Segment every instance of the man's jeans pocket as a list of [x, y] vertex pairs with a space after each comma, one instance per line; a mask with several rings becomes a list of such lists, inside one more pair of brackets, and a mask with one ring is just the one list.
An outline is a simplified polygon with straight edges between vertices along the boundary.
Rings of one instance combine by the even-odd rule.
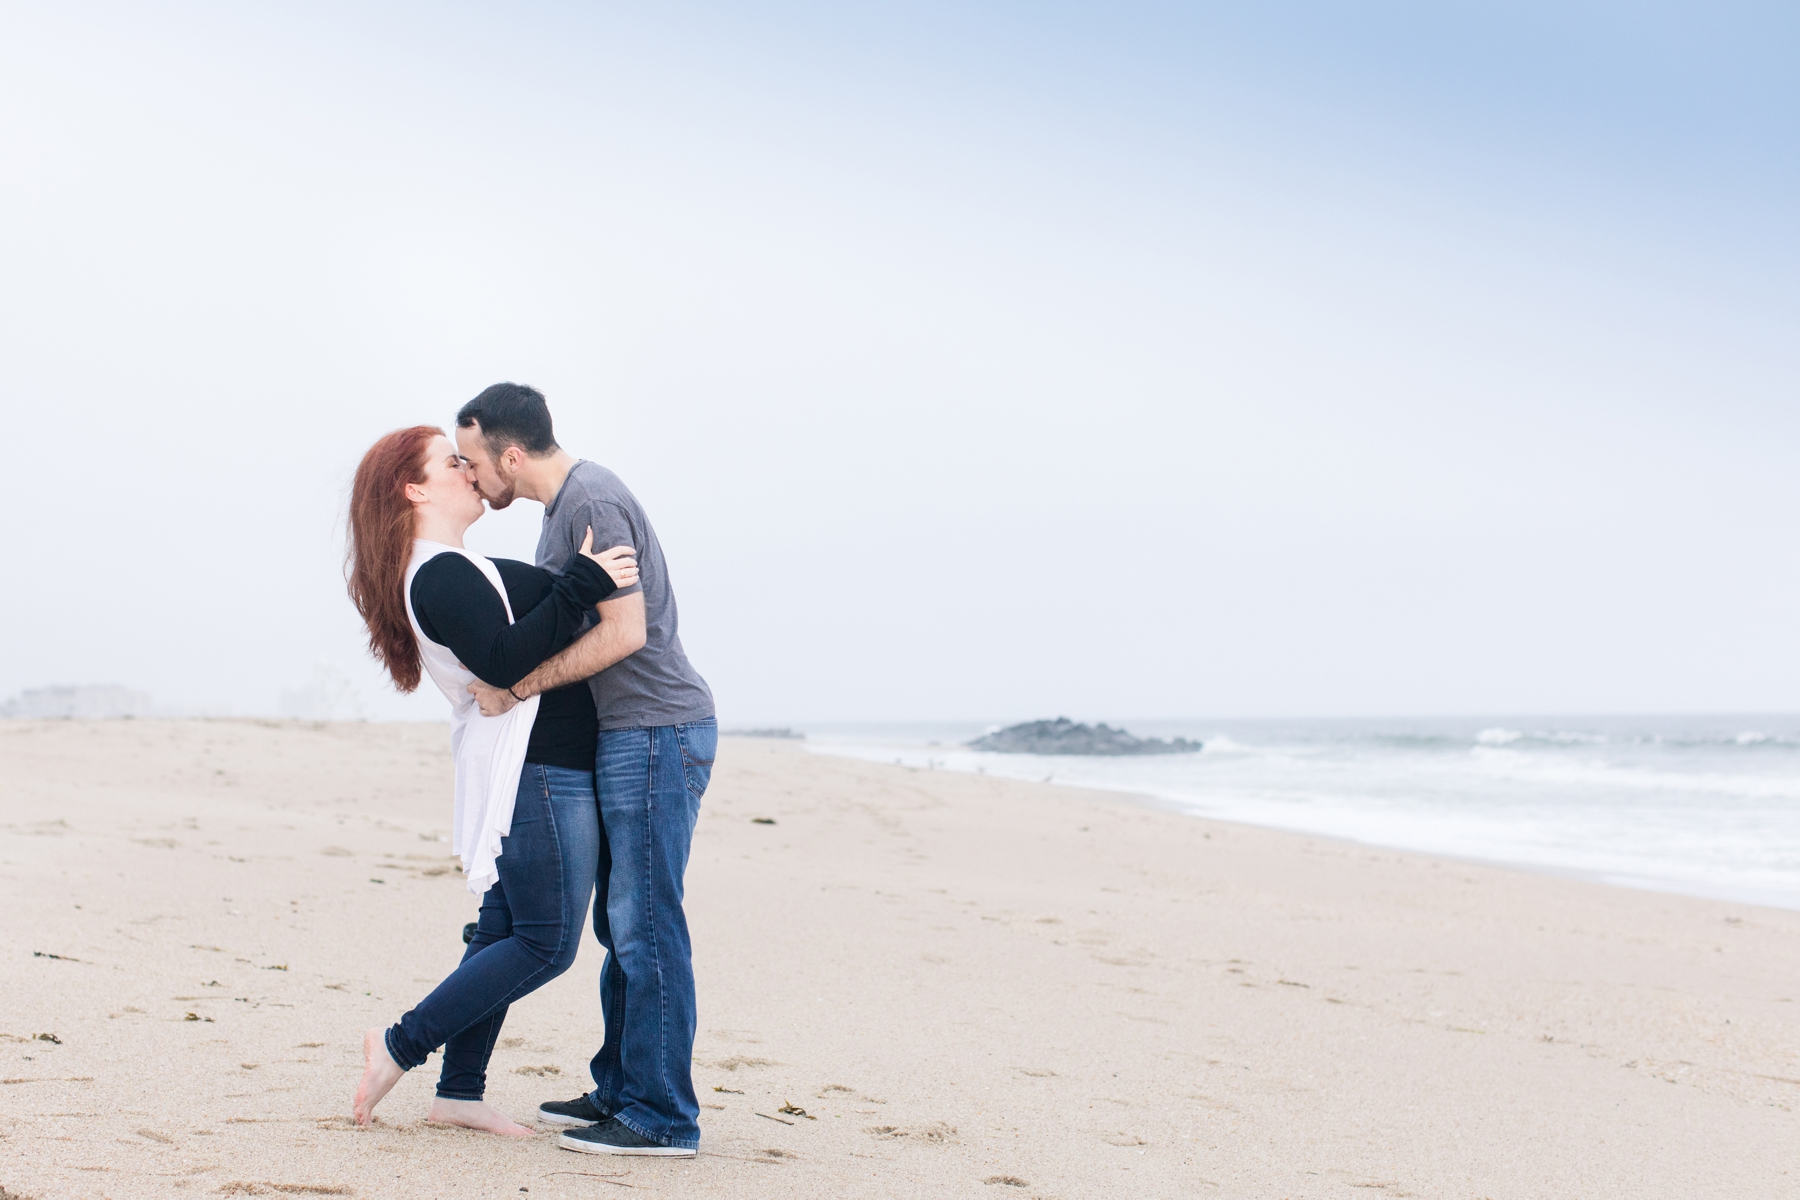
[[695, 801], [700, 801], [708, 787], [715, 757], [718, 736], [716, 719], [676, 726], [676, 731], [681, 749], [686, 786]]

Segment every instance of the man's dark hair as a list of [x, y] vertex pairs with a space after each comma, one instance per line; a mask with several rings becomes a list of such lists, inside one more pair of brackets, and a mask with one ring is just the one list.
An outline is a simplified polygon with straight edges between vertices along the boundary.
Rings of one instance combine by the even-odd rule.
[[533, 456], [541, 456], [559, 448], [554, 438], [552, 421], [544, 395], [532, 387], [506, 382], [489, 386], [459, 410], [456, 421], [458, 428], [467, 428], [478, 424], [490, 452], [497, 457], [512, 445], [517, 445]]

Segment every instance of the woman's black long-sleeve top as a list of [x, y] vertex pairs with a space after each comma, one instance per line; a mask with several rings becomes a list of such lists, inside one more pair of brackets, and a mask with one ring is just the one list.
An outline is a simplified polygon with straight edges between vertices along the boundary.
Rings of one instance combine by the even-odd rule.
[[[511, 687], [579, 635], [593, 606], [617, 589], [611, 578], [596, 564], [578, 554], [563, 575], [515, 560], [494, 559], [516, 619], [509, 624], [499, 595], [481, 569], [461, 554], [441, 553], [416, 571], [409, 595], [421, 629], [431, 641], [448, 648], [478, 678], [495, 687]], [[590, 689], [584, 681], [543, 693], [528, 745], [526, 762], [590, 771], [594, 769], [598, 723]]]

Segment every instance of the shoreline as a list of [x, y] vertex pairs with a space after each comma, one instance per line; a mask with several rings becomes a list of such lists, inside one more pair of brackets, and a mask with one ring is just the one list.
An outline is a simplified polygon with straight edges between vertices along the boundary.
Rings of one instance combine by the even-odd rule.
[[[868, 754], [838, 752], [826, 743], [793, 740], [809, 754], [923, 770], [933, 770], [1121, 796], [1161, 811], [1193, 819], [1340, 842], [1346, 845], [1439, 857], [1464, 863], [1607, 886], [1800, 913], [1800, 894], [1763, 888], [1750, 888], [1671, 877], [1540, 862], [1522, 858], [1485, 855], [1364, 838], [1345, 833], [1311, 828], [1301, 824], [1276, 824], [1198, 810], [1203, 801], [1161, 794], [1124, 785], [1099, 786], [1083, 782], [1063, 782], [1052, 777], [1038, 782], [1019, 775], [989, 774], [982, 769], [953, 766], [927, 755], [928, 765], [920, 766], [897, 759], [877, 759]], [[926, 748], [910, 746], [898, 749], [920, 753]], [[942, 748], [966, 753], [966, 745]]]
[[[1636, 878], [1595, 870], [1431, 850], [1372, 841], [1293, 826], [1267, 825], [1197, 812], [1182, 807], [1186, 802], [1146, 793], [1121, 791], [1109, 792], [1187, 818], [1339, 843], [1348, 847], [1382, 850], [1442, 859], [1456, 863], [1594, 885], [1774, 910], [1789, 913], [1800, 911], [1800, 901], [1779, 904], [1752, 890], [1733, 893], [1703, 890], [1704, 885], [1648, 877]], [[1080, 785], [1051, 783], [1045, 786], [1084, 788]]]
[[[1800, 917], [1789, 912], [1585, 883], [1162, 811], [1125, 795], [832, 758], [764, 740], [724, 739], [687, 877], [702, 1008], [694, 1078], [704, 1107], [702, 1156], [691, 1162], [604, 1159], [425, 1124], [435, 1064], [405, 1077], [365, 1130], [347, 1120], [364, 1029], [390, 1022], [453, 965], [473, 902], [448, 862], [449, 793], [445, 726], [146, 721], [0, 724], [0, 875], [16, 917], [0, 935], [0, 1186], [25, 1197], [250, 1194], [592, 1196], [619, 1184], [666, 1196], [1031, 1196], [1456, 1197], [1800, 1194], [1800, 1174], [1786, 1152], [1800, 1105]], [[598, 1030], [592, 938], [569, 973], [513, 1007], [488, 1076], [489, 1101], [516, 1118], [582, 1090]]]

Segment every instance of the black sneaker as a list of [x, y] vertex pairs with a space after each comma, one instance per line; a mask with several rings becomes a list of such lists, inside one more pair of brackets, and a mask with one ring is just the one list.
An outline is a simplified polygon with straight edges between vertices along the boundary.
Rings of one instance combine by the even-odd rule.
[[696, 1149], [666, 1146], [641, 1136], [615, 1118], [593, 1126], [565, 1131], [559, 1139], [561, 1147], [587, 1153], [672, 1157], [695, 1157]]
[[608, 1121], [611, 1116], [594, 1105], [589, 1096], [584, 1095], [574, 1100], [565, 1102], [545, 1102], [538, 1107], [538, 1120], [551, 1124], [586, 1127]]

